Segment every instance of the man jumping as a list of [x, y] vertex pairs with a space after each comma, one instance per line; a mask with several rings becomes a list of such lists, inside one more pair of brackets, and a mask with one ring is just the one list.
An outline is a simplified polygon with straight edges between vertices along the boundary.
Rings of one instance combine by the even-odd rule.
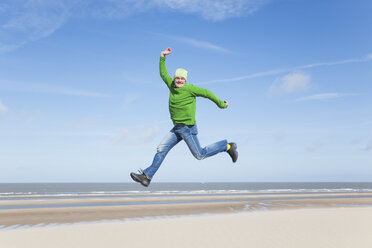
[[174, 126], [160, 144], [157, 148], [157, 152], [154, 157], [152, 164], [144, 170], [139, 170], [140, 174], [132, 172], [130, 175], [133, 180], [140, 183], [144, 186], [147, 187], [162, 163], [168, 152], [178, 143], [183, 139], [196, 159], [201, 160], [221, 152], [227, 152], [231, 157], [234, 163], [237, 161], [238, 155], [236, 143], [229, 143], [225, 140], [220, 141], [202, 148], [200, 145], [197, 135], [198, 133], [195, 119], [196, 105], [196, 97], [202, 97], [207, 98], [215, 103], [219, 108], [224, 109], [228, 107], [228, 102], [220, 100], [215, 94], [208, 90], [186, 82], [188, 72], [184, 69], [180, 68], [176, 70], [173, 79], [168, 75], [165, 63], [166, 56], [172, 53], [171, 47], [161, 52], [159, 67], [161, 77], [170, 90], [169, 101], [169, 112]]

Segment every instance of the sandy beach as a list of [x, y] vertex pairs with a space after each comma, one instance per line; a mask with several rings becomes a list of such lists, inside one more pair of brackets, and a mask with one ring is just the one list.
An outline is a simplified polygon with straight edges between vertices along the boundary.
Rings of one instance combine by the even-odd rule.
[[194, 216], [163, 219], [158, 219], [112, 222], [113, 223], [91, 223], [0, 231], [0, 238], [1, 247], [7, 248], [34, 247], [63, 247], [76, 248], [87, 247], [92, 248], [101, 247], [236, 247], [289, 248], [293, 247], [344, 248], [356, 247], [361, 248], [372, 248], [372, 207], [356, 207], [350, 208], [298, 209], [294, 210], [261, 211], [203, 216]]
[[277, 193], [257, 194], [200, 194], [186, 195], [180, 194], [123, 196], [107, 197], [36, 197], [17, 199], [4, 199], [0, 201], [0, 243], [3, 248], [22, 247], [140, 247], [291, 247], [365, 247], [372, 248], [372, 192], [355, 193], [318, 193], [296, 194]]
[[192, 215], [224, 213], [232, 213], [250, 211], [265, 210], [309, 208], [316, 208], [368, 206], [372, 206], [372, 193], [335, 193], [301, 194], [215, 194], [173, 195], [169, 194], [163, 195], [149, 195], [106, 197], [71, 197], [67, 198], [45, 197], [39, 197], [18, 199], [0, 200], [0, 227], [48, 224], [55, 223], [70, 223], [107, 220], [123, 220], [146, 217]]

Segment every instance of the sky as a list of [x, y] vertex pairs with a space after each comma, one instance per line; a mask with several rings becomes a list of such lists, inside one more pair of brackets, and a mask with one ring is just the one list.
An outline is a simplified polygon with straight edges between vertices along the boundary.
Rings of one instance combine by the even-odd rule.
[[221, 99], [229, 102], [228, 109], [220, 109], [208, 99], [198, 98], [196, 116], [200, 144], [205, 146], [223, 139], [237, 143], [239, 155], [237, 163], [233, 163], [226, 152], [200, 161], [194, 158], [183, 141], [170, 151], [154, 178], [153, 182], [266, 182], [343, 181], [347, 182], [372, 181], [372, 2], [368, 0], [349, 1], [345, 0], [137, 0], [53, 0], [2, 0], [0, 6], [0, 182], [130, 182], [129, 172], [150, 166], [158, 145], [172, 127], [168, 109], [168, 89], [159, 76], [159, 59], [161, 51], [171, 46], [173, 52], [166, 59], [168, 73], [172, 76], [177, 68], [182, 67], [189, 71], [188, 82], [210, 90]]

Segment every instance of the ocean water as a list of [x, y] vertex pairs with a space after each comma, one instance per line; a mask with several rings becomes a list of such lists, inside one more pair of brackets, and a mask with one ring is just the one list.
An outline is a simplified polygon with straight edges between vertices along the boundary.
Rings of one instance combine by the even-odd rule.
[[114, 196], [133, 195], [165, 195], [170, 194], [174, 195], [181, 194], [186, 194], [190, 195], [199, 194], [229, 194], [233, 193], [240, 194], [245, 194], [249, 193], [253, 194], [282, 193], [300, 194], [313, 193], [333, 193], [372, 192], [372, 183], [368, 182], [362, 183], [338, 182], [324, 183], [326, 182], [318, 183], [311, 182], [305, 183], [286, 183], [281, 183], [153, 183], [147, 188], [135, 183], [0, 183], [0, 200], [21, 198], [44, 197], [59, 197], [63, 198], [74, 197]]

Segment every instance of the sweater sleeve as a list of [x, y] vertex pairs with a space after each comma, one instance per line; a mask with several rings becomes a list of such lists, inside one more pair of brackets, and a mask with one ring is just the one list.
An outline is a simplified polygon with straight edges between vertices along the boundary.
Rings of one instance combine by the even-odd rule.
[[224, 108], [226, 107], [226, 103], [221, 100], [213, 93], [210, 90], [199, 87], [194, 85], [190, 85], [191, 93], [193, 96], [202, 97], [206, 98], [212, 101], [220, 108]]
[[168, 75], [165, 63], [165, 57], [160, 57], [159, 67], [160, 75], [161, 77], [168, 87], [169, 88], [170, 88], [173, 81], [171, 77]]

